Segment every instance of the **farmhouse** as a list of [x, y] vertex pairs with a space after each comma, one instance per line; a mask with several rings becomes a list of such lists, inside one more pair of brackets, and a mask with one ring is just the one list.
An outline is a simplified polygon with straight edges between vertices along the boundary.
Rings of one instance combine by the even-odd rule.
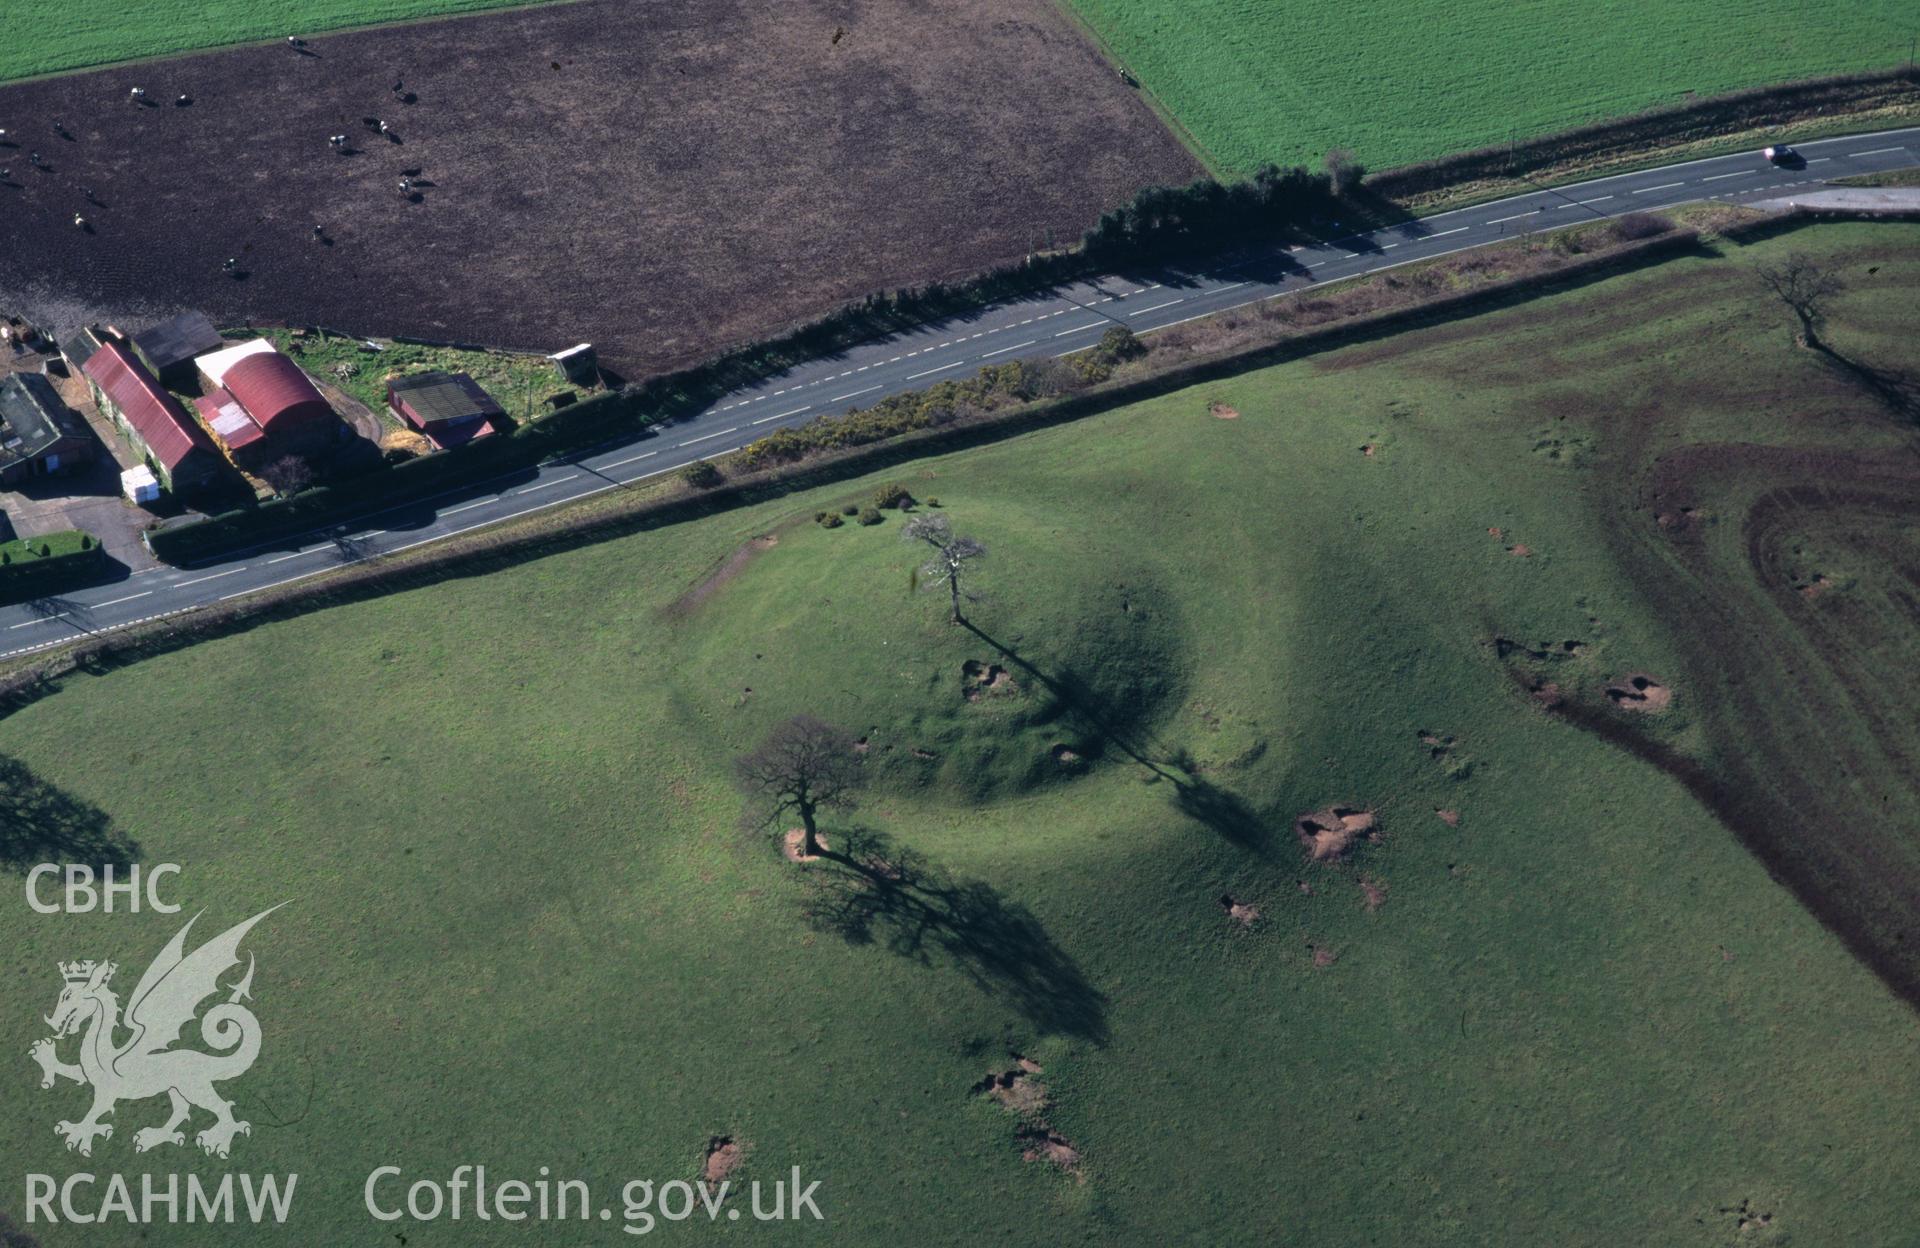
[[394, 415], [440, 448], [463, 444], [492, 433], [505, 414], [502, 408], [468, 373], [428, 372], [393, 378], [388, 381], [388, 407]]
[[135, 352], [153, 374], [165, 384], [176, 385], [192, 381], [196, 357], [221, 350], [224, 343], [210, 320], [202, 313], [195, 311], [181, 314], [134, 336], [131, 341]]
[[95, 445], [83, 420], [64, 404], [48, 379], [41, 374], [13, 373], [0, 380], [0, 486], [14, 487], [33, 477], [65, 472], [92, 459]]
[[91, 333], [82, 341], [99, 344], [89, 352], [84, 345], [70, 350], [84, 355], [81, 371], [87, 377], [101, 411], [107, 414], [134, 448], [143, 454], [165, 487], [180, 493], [208, 484], [220, 470], [218, 453], [206, 434], [122, 342]]

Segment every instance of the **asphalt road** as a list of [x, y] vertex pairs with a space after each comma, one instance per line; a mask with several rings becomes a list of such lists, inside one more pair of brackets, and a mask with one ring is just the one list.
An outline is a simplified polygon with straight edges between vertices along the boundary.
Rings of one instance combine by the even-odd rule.
[[697, 415], [445, 496], [370, 514], [363, 521], [192, 569], [158, 568], [60, 597], [0, 609], [0, 659], [297, 581], [339, 566], [411, 548], [613, 489], [738, 449], [766, 433], [1010, 359], [1072, 353], [1092, 345], [1116, 323], [1144, 333], [1322, 284], [1548, 229], [1707, 199], [1737, 202], [1770, 198], [1832, 179], [1920, 164], [1920, 127], [1800, 144], [1805, 165], [1791, 169], [1771, 166], [1755, 152], [1724, 156], [1541, 190], [1325, 243], [1274, 250], [1199, 271], [1156, 271], [1142, 278], [1109, 277], [1006, 303], [822, 358], [736, 394]]

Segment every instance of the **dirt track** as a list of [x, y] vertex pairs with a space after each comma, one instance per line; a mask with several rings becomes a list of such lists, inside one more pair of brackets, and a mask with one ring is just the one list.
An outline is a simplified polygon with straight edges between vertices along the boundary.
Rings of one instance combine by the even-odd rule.
[[[1140, 186], [1195, 177], [1194, 161], [1046, 0], [977, 0], [964, 6], [821, 0], [756, 5], [723, 0], [594, 1], [313, 39], [305, 55], [285, 46], [245, 48], [0, 88], [0, 124], [19, 145], [0, 152], [0, 302], [61, 321], [101, 312], [133, 320], [178, 306], [202, 306], [220, 322], [274, 321], [547, 349], [591, 339], [630, 377], [695, 360], [872, 291], [969, 273], [1077, 232]], [[337, 154], [328, 137], [349, 134], [352, 154]], [[221, 273], [227, 256], [241, 260], [241, 280]], [[416, 169], [417, 203], [398, 187]], [[370, 116], [389, 122], [387, 138], [362, 123]]]

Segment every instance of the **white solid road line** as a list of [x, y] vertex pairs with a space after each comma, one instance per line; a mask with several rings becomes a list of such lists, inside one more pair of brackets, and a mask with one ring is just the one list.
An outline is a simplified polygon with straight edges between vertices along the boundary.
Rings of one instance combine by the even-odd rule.
[[99, 610], [139, 599], [150, 595], [154, 591], [145, 591], [140, 593], [98, 604], [94, 604], [90, 609]]
[[1904, 144], [1892, 147], [1864, 151], [1844, 153], [1846, 157], [1855, 158], [1894, 153], [1907, 150]]
[[810, 404], [795, 409], [753, 421], [753, 425], [761, 424], [780, 419], [809, 410], [812, 405]]
[[984, 354], [981, 358], [984, 359], [1009, 352], [1018, 350], [1035, 345], [1036, 340], [1028, 340], [1028, 341], [995, 350]]
[[955, 362], [908, 376], [905, 380], [912, 380], [962, 366], [966, 361], [955, 361]]
[[1674, 182], [1657, 186], [1633, 190], [1633, 194], [1639, 194], [1652, 193], [1664, 190], [1677, 188], [1685, 185], [1685, 182]]
[[246, 570], [245, 565], [186, 582], [179, 582], [171, 586], [172, 589], [182, 589], [216, 579], [227, 576]]
[[1705, 182], [1745, 176], [1753, 176], [1759, 172], [1758, 170], [1741, 170], [1723, 174], [1711, 175], [1701, 180]]
[[733, 427], [679, 443], [678, 447], [683, 447], [726, 435], [737, 431], [738, 427]]
[[881, 385], [875, 385], [864, 389], [833, 397], [827, 402], [838, 402], [883, 388]]
[[490, 497], [439, 512], [438, 516], [449, 516], [499, 501], [497, 497]]
[[651, 451], [617, 461], [611, 464], [601, 466], [600, 471], [609, 471], [614, 468], [649, 458], [660, 453], [657, 451]]
[[527, 487], [515, 492], [515, 496], [542, 490], [577, 479], [577, 475], [572, 475], [562, 478], [558, 478]]

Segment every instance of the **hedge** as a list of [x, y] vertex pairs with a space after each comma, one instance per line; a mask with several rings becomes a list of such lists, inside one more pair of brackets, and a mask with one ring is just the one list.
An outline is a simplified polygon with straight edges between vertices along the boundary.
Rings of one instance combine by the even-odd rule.
[[1813, 115], [1920, 102], [1920, 71], [1907, 64], [1888, 70], [1814, 78], [1712, 96], [1545, 135], [1509, 145], [1495, 145], [1383, 171], [1365, 179], [1364, 187], [1378, 196], [1395, 197], [1431, 193], [1459, 183], [1518, 176], [1573, 161], [1648, 150], [1663, 145], [1715, 137], [1734, 132], [1804, 120]]
[[106, 566], [105, 553], [93, 536], [82, 531], [72, 530], [0, 543], [0, 605], [10, 605], [55, 594], [98, 580]]
[[148, 534], [148, 545], [159, 559], [183, 565], [227, 554], [239, 549], [367, 518], [377, 513], [419, 504], [457, 487], [520, 470], [646, 426], [630, 396], [610, 391], [562, 409], [543, 419], [470, 443], [461, 448], [370, 470], [363, 474], [278, 499]]

